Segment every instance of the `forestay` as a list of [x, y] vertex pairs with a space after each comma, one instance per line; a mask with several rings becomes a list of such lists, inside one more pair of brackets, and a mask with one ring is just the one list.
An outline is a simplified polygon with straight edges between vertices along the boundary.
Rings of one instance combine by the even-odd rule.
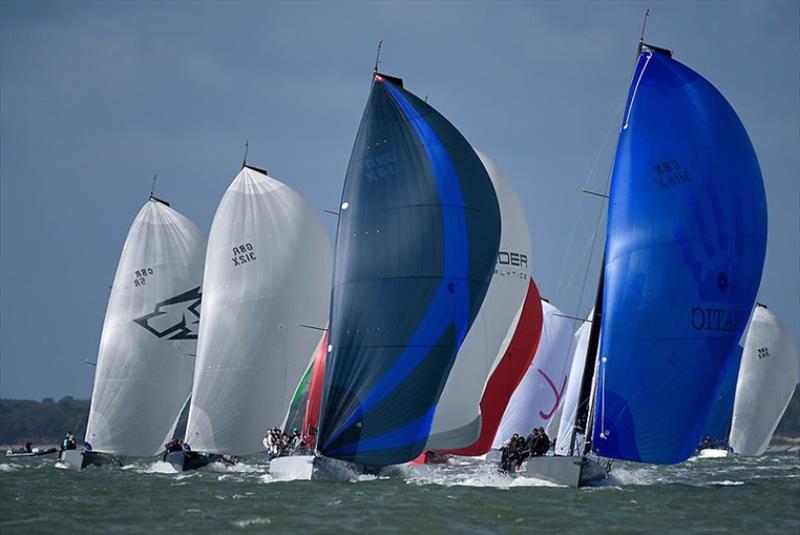
[[765, 253], [767, 224], [764, 188], [754, 149], [739, 119], [722, 95], [704, 78], [660, 51], [643, 46], [633, 76], [611, 179], [607, 233], [601, 345], [592, 444], [597, 455], [653, 463], [675, 463], [690, 457], [699, 442], [718, 380], [744, 329], [758, 289]]
[[567, 385], [574, 346], [573, 326], [574, 321], [565, 317], [561, 311], [546, 301], [542, 300], [543, 322], [541, 338], [534, 357], [523, 379], [512, 395], [499, 426], [492, 445], [492, 449], [498, 449], [515, 434], [528, 435], [534, 427], [546, 427], [562, 405]]
[[[425, 448], [432, 450], [456, 450], [473, 445], [483, 433], [494, 433], [510, 396], [530, 363], [541, 326], [535, 320], [521, 326], [520, 321], [532, 281], [530, 277], [531, 253], [529, 229], [520, 201], [513, 187], [489, 158], [478, 152], [492, 182], [499, 204], [502, 230], [495, 268], [485, 299], [459, 351], [436, 409], [431, 432]], [[503, 371], [508, 380], [503, 383], [503, 388], [487, 393], [487, 383], [504, 357], [516, 359], [509, 368], [508, 364]], [[511, 355], [506, 354], [519, 325], [530, 340], [526, 348]], [[534, 285], [531, 298], [527, 303], [529, 309], [539, 305]], [[487, 394], [495, 399], [483, 401]]]
[[430, 431], [435, 408], [457, 353], [483, 301], [498, 253], [501, 228], [497, 199], [489, 177], [477, 154], [458, 131], [432, 107], [402, 88], [400, 80], [376, 75], [355, 143], [344, 185], [338, 231], [330, 333], [330, 352], [327, 358], [318, 450], [324, 455], [376, 467], [408, 461], [420, 455]]
[[181, 410], [190, 394], [200, 311], [200, 285], [202, 280], [205, 238], [196, 225], [161, 201], [151, 198], [142, 208], [130, 227], [114, 278], [100, 342], [86, 440], [95, 451], [134, 456], [146, 456], [158, 453], [172, 433]]
[[303, 374], [321, 337], [320, 328], [325, 327], [330, 295], [331, 251], [327, 235], [318, 215], [297, 192], [254, 167], [245, 166], [232, 182], [217, 209], [210, 232], [204, 282], [204, 305], [186, 439], [194, 451], [230, 454], [245, 454], [259, 451], [265, 427], [279, 425], [286, 414], [295, 388]]
[[762, 305], [757, 305], [745, 341], [741, 367], [737, 383], [729, 445], [735, 453], [743, 455], [760, 455], [765, 452], [770, 440], [792, 397], [800, 374], [800, 358], [793, 338], [775, 314]]

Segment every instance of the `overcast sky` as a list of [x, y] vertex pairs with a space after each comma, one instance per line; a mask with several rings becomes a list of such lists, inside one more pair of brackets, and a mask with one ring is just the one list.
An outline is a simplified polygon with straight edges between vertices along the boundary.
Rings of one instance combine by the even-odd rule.
[[[800, 2], [445, 3], [361, 2], [44, 3], [0, 2], [0, 398], [89, 397], [93, 371], [83, 360], [95, 360], [109, 288], [129, 225], [149, 193], [153, 172], [160, 174], [156, 193], [207, 231], [220, 197], [240, 167], [245, 139], [250, 141], [250, 161], [296, 189], [318, 210], [337, 208], [345, 170], [367, 94], [377, 41], [384, 40], [381, 70], [405, 78], [407, 88], [430, 102], [462, 131], [471, 144], [494, 159], [518, 190], [530, 224], [534, 253], [533, 272], [542, 294], [568, 314], [586, 314], [592, 299], [602, 241], [598, 243], [582, 301], [580, 291], [588, 264], [580, 257], [592, 234], [601, 201], [580, 191], [604, 189], [645, 8], [652, 7], [646, 40], [675, 50], [677, 59], [703, 74], [725, 94], [743, 120], [758, 153], [766, 184], [769, 207], [769, 246], [759, 298], [780, 316], [797, 339], [800, 334]], [[333, 237], [335, 217], [322, 214]]]

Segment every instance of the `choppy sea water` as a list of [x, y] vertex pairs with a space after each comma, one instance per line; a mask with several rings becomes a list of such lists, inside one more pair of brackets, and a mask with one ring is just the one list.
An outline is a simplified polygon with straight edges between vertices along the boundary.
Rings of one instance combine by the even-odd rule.
[[800, 533], [800, 457], [796, 454], [771, 455], [755, 458], [693, 459], [676, 466], [658, 466], [615, 462], [611, 479], [601, 486], [579, 489], [562, 488], [543, 481], [501, 474], [492, 466], [473, 461], [447, 465], [409, 466], [394, 468], [385, 475], [356, 477], [350, 482], [289, 482], [272, 480], [264, 457], [246, 457], [235, 467], [212, 465], [196, 472], [174, 473], [169, 464], [142, 459], [129, 460], [122, 468], [88, 468], [80, 472], [56, 468], [53, 457], [12, 460], [0, 458], [0, 533], [165, 531], [197, 533], [260, 531], [311, 533], [322, 532], [515, 533], [597, 531], [613, 533]]

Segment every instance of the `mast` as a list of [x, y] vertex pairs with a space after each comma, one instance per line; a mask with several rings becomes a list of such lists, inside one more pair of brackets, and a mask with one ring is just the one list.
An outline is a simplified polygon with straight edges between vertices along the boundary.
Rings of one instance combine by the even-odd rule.
[[585, 437], [585, 447], [581, 455], [589, 451], [591, 439], [587, 434], [588, 425], [591, 413], [591, 402], [593, 388], [601, 323], [604, 281], [605, 253], [604, 251], [594, 308], [591, 320], [592, 324], [590, 331], [584, 368], [581, 383], [576, 413], [575, 423], [570, 443], [570, 455], [574, 455], [577, 434], [582, 433]]
[[[604, 250], [594, 308], [591, 320], [591, 326], [583, 375], [581, 381], [581, 386], [576, 413], [576, 418], [569, 449], [570, 455], [574, 455], [576, 437], [579, 432], [585, 435], [585, 446], [580, 455], [588, 453], [591, 449], [591, 435], [595, 388], [596, 384], [596, 370], [597, 364], [602, 312], [605, 264], [605, 248]], [[644, 35], [649, 8], [645, 15], [642, 28], [642, 33], [637, 48], [637, 57], [644, 47], [672, 57], [672, 51], [651, 45], [644, 41]], [[591, 192], [587, 192], [607, 199], [608, 195], [601, 195]], [[613, 173], [614, 162], [612, 162], [611, 173]]]

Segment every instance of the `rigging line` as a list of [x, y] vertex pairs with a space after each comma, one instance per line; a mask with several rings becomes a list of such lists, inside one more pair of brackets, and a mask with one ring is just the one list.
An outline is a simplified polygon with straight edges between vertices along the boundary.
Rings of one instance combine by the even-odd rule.
[[[581, 189], [586, 190], [594, 173], [600, 157], [604, 150], [616, 123], [616, 119], [619, 115], [627, 98], [626, 92], [615, 108], [609, 121], [609, 125], [605, 133], [601, 143], [595, 154], [589, 170], [585, 178]], [[568, 283], [564, 283], [564, 275], [567, 271], [567, 264], [577, 228], [578, 219], [577, 215], [580, 211], [581, 200], [576, 208], [570, 233], [563, 257], [562, 267], [556, 287], [556, 302], [560, 302], [566, 290]], [[569, 278], [569, 282], [573, 278], [578, 269], [577, 264]]]
[[303, 324], [298, 324], [298, 327], [300, 327], [321, 331], [326, 332], [330, 329], [326, 328], [323, 328], [316, 326], [309, 325]]
[[647, 21], [648, 17], [650, 13], [650, 9], [648, 8], [647, 7], [643, 20], [641, 32], [640, 37], [640, 42], [644, 43], [644, 39]]
[[379, 40], [375, 62], [373, 72], [376, 73], [378, 72], [380, 61], [380, 57], [383, 40]]

